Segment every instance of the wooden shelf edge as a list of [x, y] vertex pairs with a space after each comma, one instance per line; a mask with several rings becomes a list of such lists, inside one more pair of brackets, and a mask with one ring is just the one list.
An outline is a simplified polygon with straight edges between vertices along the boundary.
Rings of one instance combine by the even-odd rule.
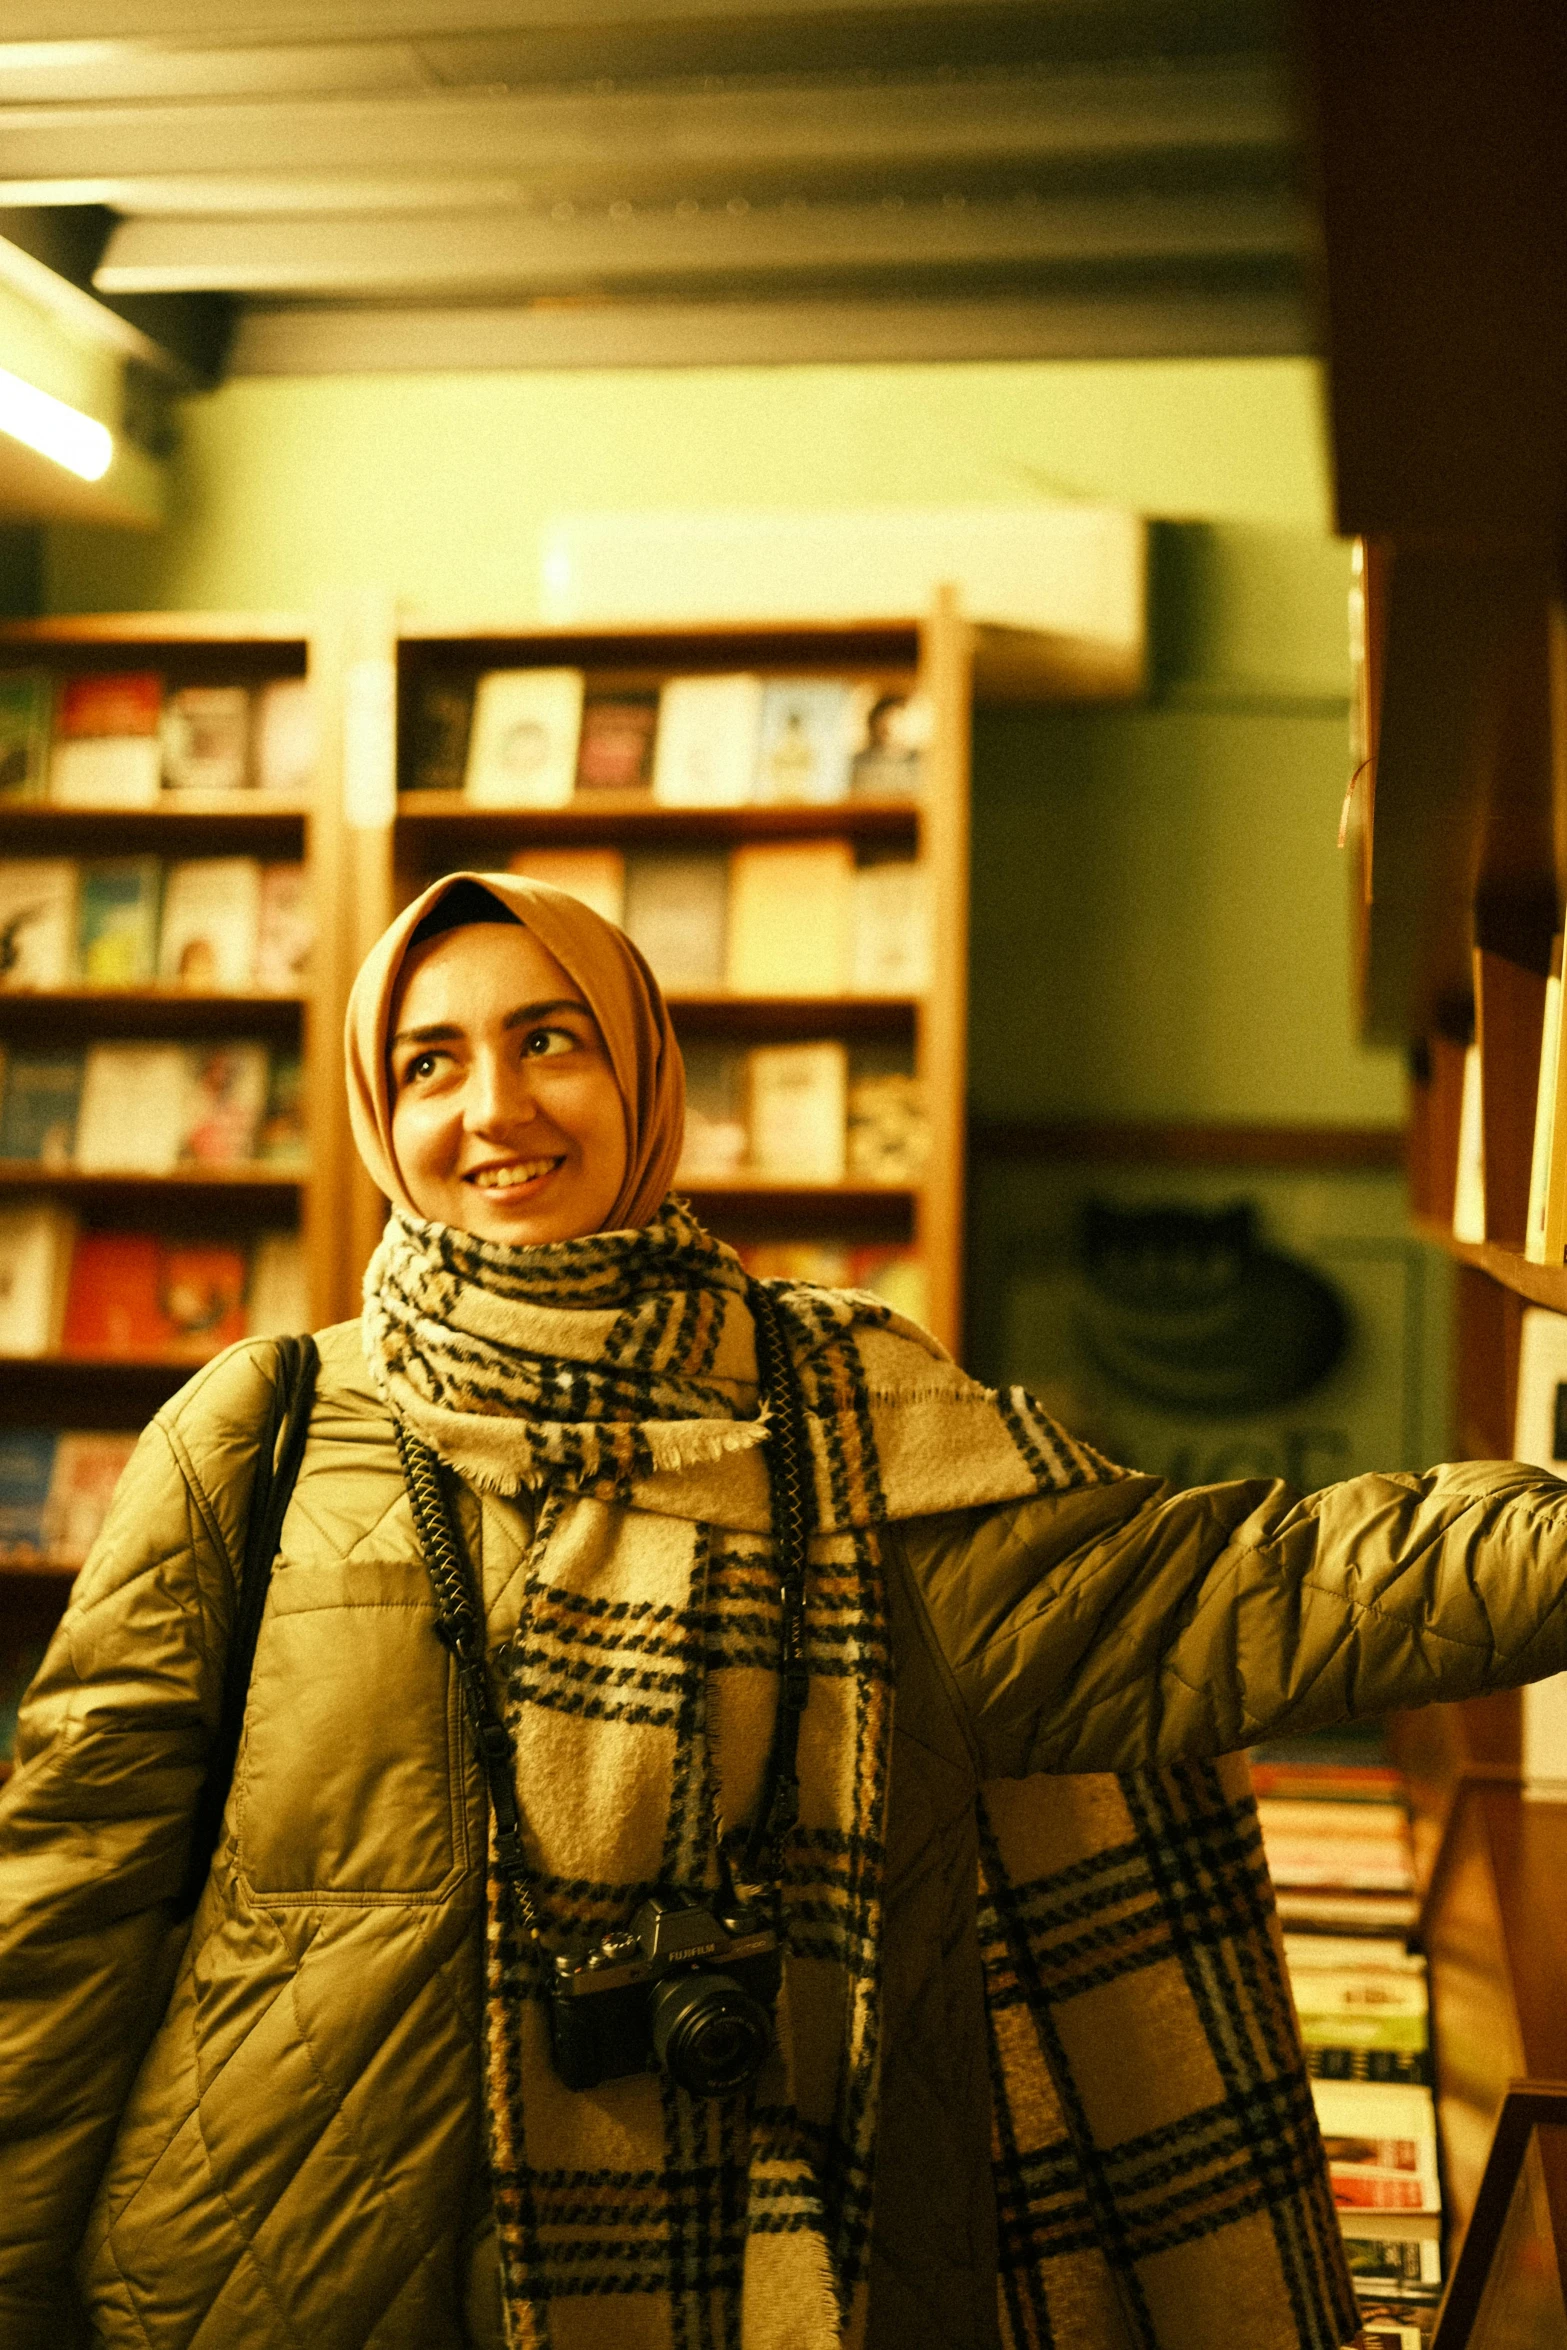
[[0, 812], [9, 828], [12, 824], [101, 826], [107, 822], [184, 820], [197, 819], [204, 823], [231, 821], [253, 824], [259, 820], [298, 823], [312, 815], [313, 802], [295, 795], [247, 788], [231, 792], [169, 791], [141, 802], [92, 805], [39, 798], [0, 801]]
[[241, 1016], [275, 1008], [291, 1012], [302, 1010], [311, 1000], [308, 996], [251, 990], [215, 992], [148, 986], [60, 988], [56, 989], [0, 986], [0, 1011], [13, 1006], [90, 1013], [97, 1010], [145, 1010], [150, 1017], [185, 1009], [201, 1012], [232, 1009]]
[[94, 646], [123, 641], [141, 644], [242, 644], [305, 643], [313, 633], [310, 621], [301, 615], [281, 612], [247, 613], [143, 611], [139, 612], [47, 617], [0, 622], [0, 644], [81, 645]]
[[308, 1171], [284, 1171], [267, 1164], [218, 1165], [157, 1171], [130, 1169], [84, 1169], [72, 1166], [50, 1166], [26, 1161], [0, 1161], [0, 1191], [49, 1190], [84, 1193], [100, 1189], [143, 1188], [172, 1191], [266, 1190], [289, 1194], [310, 1182]]
[[547, 805], [481, 803], [462, 791], [404, 789], [397, 796], [397, 822], [465, 824], [476, 828], [523, 822], [553, 825], [620, 827], [630, 818], [655, 819], [660, 824], [702, 822], [781, 830], [814, 828], [851, 829], [857, 825], [879, 828], [894, 823], [913, 825], [923, 805], [920, 795], [867, 795], [819, 801], [749, 801], [711, 805], [695, 805], [658, 800], [648, 791], [594, 793]]
[[399, 640], [414, 643], [497, 643], [553, 645], [585, 639], [677, 644], [688, 639], [732, 639], [747, 641], [769, 636], [829, 639], [859, 635], [882, 637], [903, 633], [916, 640], [925, 622], [924, 614], [897, 613], [838, 619], [800, 618], [638, 621], [581, 619], [574, 621], [516, 623], [516, 619], [465, 620], [454, 623], [432, 614], [400, 617]]
[[1567, 1313], [1567, 1265], [1558, 1268], [1531, 1263], [1518, 1252], [1493, 1243], [1473, 1244], [1460, 1242], [1440, 1220], [1420, 1216], [1413, 1220], [1418, 1235], [1456, 1260], [1480, 1271], [1529, 1302]]
[[911, 1203], [919, 1197], [920, 1186], [873, 1183], [808, 1181], [758, 1175], [717, 1178], [685, 1178], [677, 1172], [672, 1186], [678, 1193], [693, 1200], [711, 1201], [725, 1199], [752, 1202], [764, 1200], [838, 1201], [849, 1207], [886, 1203]]

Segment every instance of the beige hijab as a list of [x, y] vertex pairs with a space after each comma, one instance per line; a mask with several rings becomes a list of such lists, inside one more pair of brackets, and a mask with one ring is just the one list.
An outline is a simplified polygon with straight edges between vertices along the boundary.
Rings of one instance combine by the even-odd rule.
[[505, 873], [446, 874], [409, 905], [372, 948], [357, 975], [349, 1000], [344, 1033], [351, 1126], [360, 1156], [380, 1190], [412, 1217], [421, 1214], [405, 1190], [393, 1149], [388, 1050], [398, 980], [411, 940], [423, 921], [458, 883], [475, 884], [536, 935], [580, 991], [601, 1031], [625, 1112], [628, 1151], [625, 1178], [603, 1229], [616, 1230], [647, 1225], [655, 1215], [673, 1179], [683, 1137], [685, 1096], [683, 1064], [660, 989], [643, 957], [623, 932], [562, 890]]

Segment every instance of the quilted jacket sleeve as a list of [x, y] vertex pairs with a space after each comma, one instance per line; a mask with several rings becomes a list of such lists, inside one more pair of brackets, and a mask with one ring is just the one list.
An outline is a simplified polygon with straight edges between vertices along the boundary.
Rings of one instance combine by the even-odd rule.
[[911, 1522], [898, 1530], [906, 1567], [984, 1776], [1119, 1770], [1225, 1753], [1260, 1739], [1517, 1685], [1567, 1668], [1567, 1484], [1515, 1463], [1463, 1463], [1416, 1475], [1366, 1475], [1302, 1498], [1281, 1484], [1247, 1481], [1178, 1493], [1140, 1476], [1001, 1508]]
[[54, 2350], [82, 2338], [69, 2266], [132, 2078], [162, 2013], [186, 1935], [168, 1912], [186, 1866], [191, 1814], [219, 1708], [222, 1665], [261, 1415], [269, 1393], [270, 1349], [245, 1346], [217, 1359], [145, 1431], [23, 1709], [14, 1775], [0, 1794], [0, 2340], [8, 2350]]

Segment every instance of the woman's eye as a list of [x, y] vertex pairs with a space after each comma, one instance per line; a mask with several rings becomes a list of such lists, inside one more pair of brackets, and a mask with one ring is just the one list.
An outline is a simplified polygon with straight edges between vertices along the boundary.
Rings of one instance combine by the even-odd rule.
[[529, 1031], [524, 1044], [525, 1056], [534, 1058], [551, 1056], [576, 1049], [579, 1041], [573, 1032], [565, 1028], [547, 1027]]
[[432, 1076], [439, 1064], [441, 1056], [433, 1052], [423, 1052], [412, 1059], [405, 1065], [402, 1075], [402, 1084], [422, 1082]]

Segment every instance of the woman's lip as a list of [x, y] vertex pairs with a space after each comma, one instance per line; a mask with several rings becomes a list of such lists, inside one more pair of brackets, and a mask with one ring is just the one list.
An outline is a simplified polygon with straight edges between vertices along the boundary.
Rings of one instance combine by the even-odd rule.
[[[461, 1180], [489, 1198], [508, 1199], [532, 1196], [563, 1164], [562, 1156], [541, 1156], [536, 1159], [488, 1163], [484, 1166], [466, 1171]], [[519, 1179], [501, 1182], [483, 1182], [479, 1178], [494, 1174], [504, 1174], [519, 1166], [532, 1166], [536, 1171]]]

